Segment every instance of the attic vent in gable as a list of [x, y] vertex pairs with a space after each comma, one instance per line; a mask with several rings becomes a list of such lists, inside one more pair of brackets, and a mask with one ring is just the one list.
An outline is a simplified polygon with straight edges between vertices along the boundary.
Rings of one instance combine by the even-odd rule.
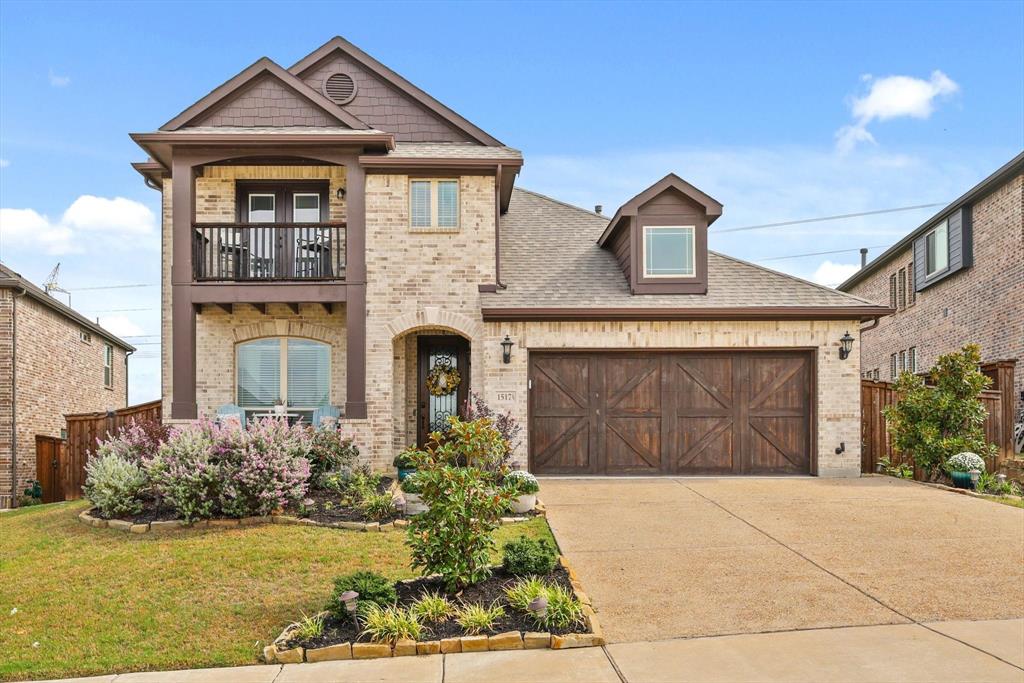
[[340, 106], [347, 104], [353, 100], [356, 94], [356, 85], [352, 77], [347, 73], [335, 73], [328, 77], [324, 83], [323, 89], [325, 96]]

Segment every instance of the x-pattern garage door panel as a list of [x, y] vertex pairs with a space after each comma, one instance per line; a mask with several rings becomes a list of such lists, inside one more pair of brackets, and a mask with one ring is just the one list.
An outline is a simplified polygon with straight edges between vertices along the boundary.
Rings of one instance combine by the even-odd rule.
[[539, 473], [611, 474], [806, 474], [810, 469], [812, 355], [804, 352], [746, 352], [556, 353], [531, 353], [530, 437], [531, 467]]
[[661, 362], [659, 358], [644, 355], [639, 357], [619, 357], [613, 362], [603, 362], [595, 358], [601, 389], [595, 397], [599, 437], [598, 450], [604, 457], [601, 469], [608, 473], [631, 474], [658, 474], [662, 468], [662, 401]]
[[593, 473], [595, 463], [591, 463], [591, 453], [595, 451], [591, 446], [592, 433], [589, 407], [590, 357], [542, 356], [532, 362], [532, 409], [531, 452], [535, 470], [551, 473]]

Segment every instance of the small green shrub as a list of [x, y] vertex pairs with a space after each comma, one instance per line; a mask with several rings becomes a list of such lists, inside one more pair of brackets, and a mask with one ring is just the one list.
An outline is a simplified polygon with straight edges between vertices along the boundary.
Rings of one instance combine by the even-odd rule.
[[341, 595], [350, 590], [359, 593], [358, 604], [362, 606], [372, 603], [381, 606], [389, 606], [397, 602], [397, 594], [393, 584], [389, 579], [375, 572], [369, 571], [361, 571], [338, 577], [334, 580], [334, 588], [331, 596], [325, 608], [337, 619], [342, 621], [347, 620], [349, 615], [344, 603], [341, 599]]
[[545, 539], [534, 540], [521, 535], [520, 538], [507, 542], [503, 550], [503, 567], [505, 571], [513, 575], [548, 574], [554, 569], [557, 563], [557, 552], [550, 542]]
[[370, 519], [377, 521], [381, 521], [395, 517], [397, 512], [392, 496], [388, 491], [383, 493], [374, 493], [367, 496], [362, 500], [360, 506], [366, 516]]
[[354, 443], [352, 438], [343, 436], [339, 429], [321, 428], [312, 430], [309, 447], [310, 477], [313, 482], [322, 483], [325, 475], [339, 472], [343, 473], [351, 471], [359, 455], [359, 449]]
[[141, 466], [115, 454], [110, 453], [90, 458], [86, 465], [86, 481], [84, 489], [85, 495], [100, 511], [104, 517], [117, 517], [134, 515], [140, 512], [142, 508], [141, 495], [147, 484], [147, 478]]
[[898, 478], [913, 479], [913, 468], [909, 465], [903, 462], [893, 465], [889, 457], [881, 456], [878, 462], [884, 474]]
[[303, 613], [302, 619], [296, 621], [290, 635], [291, 639], [298, 641], [308, 641], [318, 638], [323, 635], [325, 623], [326, 615], [322, 613], [311, 616], [308, 616]]
[[531, 577], [518, 580], [505, 588], [505, 594], [509, 604], [513, 608], [520, 611], [526, 612], [530, 603], [536, 598], [546, 592], [548, 587], [547, 583], [540, 579], [535, 577]]
[[1022, 492], [1021, 487], [1015, 482], [1007, 479], [1000, 482], [997, 475], [987, 472], [981, 472], [977, 485], [976, 491], [997, 495], [1008, 496], [1021, 496]]
[[462, 605], [456, 612], [456, 620], [468, 635], [476, 635], [493, 629], [495, 623], [505, 615], [504, 608], [496, 603], [488, 607], [471, 603]]
[[546, 628], [565, 628], [583, 624], [583, 610], [582, 605], [569, 589], [556, 585], [548, 587], [545, 595], [548, 600], [546, 612], [543, 617], [532, 615], [538, 626]]
[[411, 469], [415, 468], [415, 462], [413, 456], [417, 450], [414, 446], [410, 446], [398, 454], [393, 460], [393, 466], [397, 469]]
[[443, 596], [437, 592], [426, 592], [411, 606], [411, 611], [424, 621], [433, 622], [441, 621], [448, 617], [453, 611], [453, 605]]
[[410, 610], [406, 610], [396, 606], [383, 607], [371, 603], [364, 609], [360, 609], [360, 618], [363, 624], [363, 632], [370, 636], [371, 641], [393, 644], [402, 639], [418, 640], [424, 631], [417, 615]]

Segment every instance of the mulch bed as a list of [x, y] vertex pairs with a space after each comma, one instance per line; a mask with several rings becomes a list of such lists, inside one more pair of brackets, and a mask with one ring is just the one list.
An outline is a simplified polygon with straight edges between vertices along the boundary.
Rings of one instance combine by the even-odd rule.
[[138, 514], [127, 516], [110, 517], [102, 514], [98, 508], [92, 508], [88, 513], [95, 517], [108, 520], [115, 519], [130, 522], [134, 524], [144, 524], [156, 521], [170, 521], [178, 519], [176, 511], [172, 508], [168, 506], [157, 506], [155, 499], [148, 498], [143, 501], [143, 508]]
[[[387, 523], [402, 518], [400, 514], [380, 520], [368, 518], [360, 508], [348, 505], [348, 497], [342, 495], [333, 489], [315, 488], [310, 488], [307, 494], [302, 507], [292, 508], [288, 511], [299, 517], [322, 523], [327, 523], [344, 521], [357, 522], [376, 522]], [[383, 477], [377, 489], [378, 494], [390, 490], [393, 480], [387, 477]]]
[[[449, 599], [456, 604], [460, 601], [490, 606], [494, 601], [505, 607], [505, 616], [496, 622], [491, 630], [482, 631], [480, 635], [494, 635], [510, 631], [543, 631], [558, 635], [583, 632], [587, 630], [582, 624], [565, 628], [541, 628], [525, 614], [509, 606], [505, 597], [504, 587], [520, 578], [506, 573], [499, 566], [489, 579], [467, 588], [461, 594]], [[326, 621], [323, 635], [317, 639], [306, 641], [290, 641], [284, 645], [289, 648], [300, 646], [306, 648], [317, 648], [345, 642], [364, 642], [370, 639], [361, 635], [350, 621], [340, 622], [329, 616]], [[396, 583], [399, 606], [408, 607], [425, 592], [444, 593], [439, 579], [431, 577]], [[452, 617], [442, 622], [426, 622], [422, 642], [468, 635]], [[565, 567], [559, 566], [550, 573], [541, 578], [551, 583], [562, 586], [575, 594]]]

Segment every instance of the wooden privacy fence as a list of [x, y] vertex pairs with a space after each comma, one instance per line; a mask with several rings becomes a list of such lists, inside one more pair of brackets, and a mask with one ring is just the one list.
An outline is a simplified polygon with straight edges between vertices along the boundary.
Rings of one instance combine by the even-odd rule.
[[[85, 479], [85, 465], [89, 452], [95, 450], [97, 439], [105, 438], [108, 433], [113, 433], [132, 421], [160, 421], [162, 416], [160, 400], [112, 411], [66, 415], [67, 437], [65, 442], [55, 438], [37, 436], [37, 477], [44, 488], [44, 501], [49, 502], [82, 498], [82, 489]], [[46, 476], [53, 482], [48, 496]], [[54, 471], [60, 474], [56, 477]]]
[[[984, 428], [987, 441], [997, 446], [999, 453], [995, 458], [986, 458], [986, 470], [998, 471], [1002, 459], [1013, 456], [1013, 440], [1014, 402], [1013, 385], [1014, 361], [999, 361], [981, 365], [982, 372], [993, 379], [992, 386], [978, 395], [988, 413]], [[861, 452], [862, 459], [861, 472], [866, 473], [875, 472], [877, 464], [883, 457], [894, 463], [903, 462], [902, 456], [893, 453], [883, 410], [897, 400], [893, 382], [861, 380], [862, 447]], [[915, 477], [921, 476], [915, 470]]]

